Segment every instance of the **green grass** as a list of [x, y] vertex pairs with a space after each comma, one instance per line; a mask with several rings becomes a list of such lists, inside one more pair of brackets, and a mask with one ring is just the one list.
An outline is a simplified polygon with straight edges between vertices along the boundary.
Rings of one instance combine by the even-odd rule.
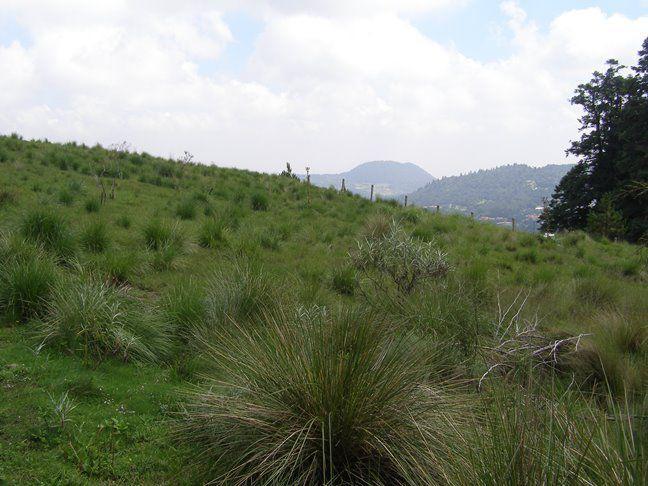
[[432, 370], [427, 349], [405, 334], [395, 339], [374, 316], [350, 313], [324, 317], [317, 307], [306, 312], [270, 318], [260, 328], [250, 331], [235, 328], [215, 334], [208, 353], [218, 371], [218, 380], [210, 380], [189, 390], [187, 407], [179, 430], [197, 449], [194, 459], [205, 473], [205, 479], [230, 483], [280, 484], [347, 483], [361, 477], [373, 484], [430, 484], [438, 474], [432, 457], [446, 455], [455, 437], [452, 427], [461, 423], [462, 404], [438, 385], [423, 386]]
[[75, 253], [76, 247], [75, 241], [67, 222], [58, 212], [46, 209], [33, 209], [24, 216], [20, 225], [22, 234], [27, 239], [37, 244], [41, 245], [47, 250], [63, 258], [71, 257]]
[[104, 222], [100, 220], [97, 220], [90, 223], [82, 229], [80, 236], [80, 242], [82, 247], [87, 251], [95, 253], [101, 253], [108, 249], [110, 245], [108, 230]]
[[[648, 312], [648, 254], [643, 247], [594, 239], [580, 232], [546, 238], [484, 224], [459, 216], [438, 214], [312, 187], [285, 177], [163, 160], [144, 153], [119, 155], [121, 174], [115, 195], [101, 203], [95, 175], [117, 155], [100, 148], [0, 137], [0, 186], [12, 188], [0, 210], [0, 484], [198, 484], [221, 476], [293, 484], [307, 477], [315, 484], [399, 484], [471, 484], [520, 484], [645, 484], [648, 347], [644, 320]], [[60, 192], [73, 194], [72, 205], [59, 203]], [[173, 435], [179, 425], [190, 435]], [[102, 181], [110, 189], [113, 175]]]

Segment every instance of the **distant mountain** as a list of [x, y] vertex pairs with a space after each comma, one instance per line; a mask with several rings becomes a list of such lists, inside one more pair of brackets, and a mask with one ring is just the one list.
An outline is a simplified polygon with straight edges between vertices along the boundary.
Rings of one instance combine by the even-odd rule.
[[[392, 197], [407, 194], [434, 180], [433, 176], [420, 167], [412, 163], [403, 163], [391, 161], [374, 161], [361, 164], [349, 171], [337, 174], [311, 174], [311, 182], [315, 185], [323, 187], [333, 186], [340, 189], [342, 179], [345, 179], [346, 188], [352, 192], [369, 197], [371, 184], [374, 184], [374, 194], [386, 197]], [[306, 176], [300, 175], [300, 179]]]
[[553, 165], [537, 168], [521, 164], [513, 164], [466, 174], [438, 179], [415, 191], [408, 197], [413, 204], [434, 208], [437, 204], [445, 211], [461, 212], [467, 214], [473, 212], [476, 218], [502, 224], [508, 224], [512, 217], [516, 218], [516, 225], [521, 229], [533, 231], [537, 229], [536, 218], [540, 214], [544, 197], [550, 197], [556, 185], [572, 166], [568, 164]]

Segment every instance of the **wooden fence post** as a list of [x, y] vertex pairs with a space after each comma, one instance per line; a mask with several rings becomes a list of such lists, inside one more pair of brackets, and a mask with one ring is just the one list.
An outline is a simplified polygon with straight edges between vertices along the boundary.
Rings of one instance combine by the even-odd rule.
[[373, 201], [374, 189], [374, 184], [371, 184], [370, 195], [370, 201]]
[[512, 223], [512, 231], [515, 231], [515, 218], [513, 218], [511, 219]]
[[436, 205], [436, 213], [439, 213], [440, 211], [440, 206], [438, 205]]
[[311, 201], [310, 192], [310, 167], [306, 167], [307, 178], [307, 203], [309, 206]]
[[345, 180], [343, 177], [342, 182], [340, 192], [346, 192], [345, 184]]
[[408, 200], [408, 196], [406, 195], [405, 194], [404, 202], [404, 206], [407, 207]]

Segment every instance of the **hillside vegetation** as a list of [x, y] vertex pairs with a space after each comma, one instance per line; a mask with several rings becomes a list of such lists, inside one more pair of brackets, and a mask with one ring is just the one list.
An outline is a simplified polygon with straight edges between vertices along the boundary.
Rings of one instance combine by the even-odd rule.
[[570, 232], [553, 238], [500, 228], [457, 215], [443, 215], [309, 186], [295, 178], [204, 166], [118, 150], [25, 140], [15, 136], [0, 138], [0, 481], [17, 484], [442, 484], [468, 485], [533, 484], [645, 484], [648, 474], [645, 450], [648, 434], [647, 249]]
[[529, 231], [537, 231], [537, 220], [545, 198], [550, 198], [554, 189], [561, 179], [573, 166], [568, 164], [533, 167], [522, 164], [511, 164], [492, 169], [482, 170], [457, 176], [445, 177], [429, 183], [411, 194], [410, 201], [421, 206], [434, 207], [439, 204], [441, 210], [468, 215], [472, 212], [477, 218], [484, 218], [499, 223], [510, 224], [512, 218], [516, 218], [517, 228]]

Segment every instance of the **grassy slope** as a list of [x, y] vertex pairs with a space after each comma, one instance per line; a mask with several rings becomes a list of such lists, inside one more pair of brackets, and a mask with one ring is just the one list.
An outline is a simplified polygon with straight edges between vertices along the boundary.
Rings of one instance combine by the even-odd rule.
[[[578, 234], [547, 241], [530, 234], [516, 233], [462, 218], [420, 213], [312, 187], [309, 205], [305, 186], [296, 181], [242, 171], [194, 166], [183, 167], [150, 157], [121, 161], [128, 178], [119, 181], [115, 197], [93, 214], [83, 209], [86, 201], [99, 195], [96, 180], [89, 175], [108, 157], [105, 150], [2, 138], [0, 142], [0, 231], [15, 232], [26, 210], [47, 205], [64, 216], [78, 235], [89, 222], [101, 220], [109, 226], [110, 253], [136, 253], [140, 268], [131, 281], [135, 295], [153, 307], [165, 292], [189, 278], [200, 283], [216, 271], [226, 269], [234, 257], [256, 260], [273, 280], [280, 298], [307, 304], [334, 305], [361, 301], [359, 296], [340, 295], [331, 283], [334, 274], [348, 265], [347, 258], [368, 219], [378, 213], [405, 218], [405, 226], [418, 238], [435, 241], [447, 252], [454, 267], [452, 282], [462, 290], [459, 304], [446, 303], [438, 295], [420, 296], [438, 304], [417, 323], [418, 330], [452, 340], [462, 365], [471, 377], [479, 377], [486, 367], [479, 357], [467, 350], [466, 328], [488, 337], [497, 314], [497, 297], [509, 303], [522, 288], [531, 292], [524, 312], [526, 316], [538, 315], [549, 334], [592, 332], [598, 337], [613, 319], [637, 322], [648, 315], [645, 262], [638, 248], [623, 243], [597, 242]], [[31, 331], [36, 323], [19, 324], [7, 322], [0, 331], [0, 478], [12, 483], [52, 483], [56, 478], [62, 482], [175, 483], [192, 482], [182, 467], [184, 447], [171, 440], [167, 420], [177, 401], [177, 389], [196, 377], [182, 365], [129, 364], [111, 360], [92, 367], [78, 359], [47, 348], [38, 351]], [[145, 224], [156, 218], [175, 223], [187, 242], [170, 269], [156, 271], [151, 264], [155, 255], [145, 249], [142, 233]], [[604, 339], [594, 345], [605, 348], [617, 363], [615, 381], [628, 381], [634, 389], [646, 386], [646, 349], [631, 353], [612, 340]], [[226, 230], [227, 244], [219, 249], [202, 249], [197, 243], [200, 226], [212, 211], [216, 215], [236, 213], [240, 222]], [[77, 404], [64, 428], [52, 426], [53, 401], [67, 391]], [[175, 215], [179, 202], [190, 199], [196, 211], [194, 219], [182, 220]], [[252, 211], [251, 195], [262, 194], [269, 200], [267, 211]], [[103, 257], [79, 250], [77, 256], [82, 266], [90, 266]], [[60, 204], [61, 190], [72, 194], [72, 204]], [[126, 214], [131, 221], [128, 229], [116, 224]]]

